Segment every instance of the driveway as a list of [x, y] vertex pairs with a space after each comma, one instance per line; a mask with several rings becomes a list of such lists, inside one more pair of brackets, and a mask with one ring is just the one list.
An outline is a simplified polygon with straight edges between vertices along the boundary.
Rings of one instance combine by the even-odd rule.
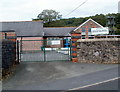
[[45, 53], [42, 51], [38, 52], [26, 53], [24, 53], [22, 55], [21, 61], [44, 61], [44, 56], [45, 54], [46, 61], [50, 61], [63, 60], [65, 61], [66, 59], [66, 61], [70, 59], [70, 55], [58, 52], [54, 51], [46, 51]]
[[81, 76], [91, 73], [99, 71], [113, 68], [119, 66], [116, 64], [85, 64], [81, 63], [65, 62], [21, 62], [21, 64], [16, 67], [16, 70], [15, 70], [13, 75], [12, 75], [7, 79], [3, 81], [3, 89], [6, 90], [14, 90], [16, 88], [23, 86], [28, 86], [46, 83], [57, 80], [70, 78], [72, 77]]

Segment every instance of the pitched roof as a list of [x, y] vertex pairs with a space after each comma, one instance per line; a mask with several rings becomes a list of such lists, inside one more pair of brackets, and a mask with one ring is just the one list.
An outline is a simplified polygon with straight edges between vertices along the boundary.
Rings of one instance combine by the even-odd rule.
[[78, 27], [74, 30], [72, 31], [76, 31], [77, 30], [85, 24], [90, 21], [94, 22], [94, 23], [103, 28], [104, 27], [92, 19], [91, 18], [89, 19], [83, 23]]
[[44, 36], [70, 36], [70, 34], [68, 34], [76, 28], [77, 27], [54, 27], [48, 28], [50, 27], [46, 28], [48, 27], [44, 28]]
[[13, 30], [0, 30], [0, 32], [16, 32]]
[[13, 21], [15, 22], [0, 22], [0, 25], [2, 25], [2, 28], [0, 28], [1, 31], [3, 31], [6, 30], [4, 31], [9, 30], [14, 30], [16, 32], [17, 36], [43, 36], [43, 25], [42, 21], [15, 21], [17, 22]]

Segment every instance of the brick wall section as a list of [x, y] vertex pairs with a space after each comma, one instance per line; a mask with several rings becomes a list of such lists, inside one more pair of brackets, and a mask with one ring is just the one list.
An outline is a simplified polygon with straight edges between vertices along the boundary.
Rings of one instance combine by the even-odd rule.
[[75, 32], [71, 33], [71, 35], [72, 47], [71, 45], [72, 49], [72, 62], [78, 62], [77, 53], [77, 40], [80, 39], [81, 39], [81, 33], [79, 32]]
[[20, 43], [21, 45], [22, 43], [22, 51], [26, 51], [37, 50], [41, 50], [41, 48], [43, 45], [43, 38], [41, 37], [22, 37], [22, 41], [21, 42], [21, 38], [17, 38], [17, 39]]
[[82, 34], [82, 28], [85, 28], [85, 39], [89, 39], [88, 34], [88, 29], [91, 28], [98, 28], [102, 27], [91, 20], [90, 20], [83, 25], [77, 30], [75, 31], [77, 32], [81, 32]]
[[106, 39], [86, 39], [78, 40], [77, 43], [78, 41], [77, 46], [77, 54], [78, 60], [79, 62], [92, 63], [120, 63], [120, 58], [119, 60], [120, 54], [120, 38], [108, 38]]
[[[16, 41], [16, 36], [15, 32], [0, 32], [0, 39], [8, 39], [14, 41]], [[5, 36], [6, 33], [6, 38]]]

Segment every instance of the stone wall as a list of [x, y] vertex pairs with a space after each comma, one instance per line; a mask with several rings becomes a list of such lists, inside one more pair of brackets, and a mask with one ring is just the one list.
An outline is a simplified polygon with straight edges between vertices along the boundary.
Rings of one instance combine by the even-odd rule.
[[119, 60], [120, 54], [120, 38], [108, 38], [104, 39], [81, 39], [77, 41], [77, 50], [78, 48], [77, 53], [78, 60], [79, 62], [94, 63], [120, 63], [120, 58]]
[[2, 61], [0, 63], [2, 66], [0, 68], [2, 68], [2, 75], [4, 76], [9, 72], [10, 72], [11, 65], [12, 66], [16, 64], [16, 42], [9, 40], [2, 40], [2, 42], [0, 42], [1, 43], [2, 43], [0, 46], [0, 50], [2, 51], [2, 55], [0, 55], [0, 58], [2, 58]]

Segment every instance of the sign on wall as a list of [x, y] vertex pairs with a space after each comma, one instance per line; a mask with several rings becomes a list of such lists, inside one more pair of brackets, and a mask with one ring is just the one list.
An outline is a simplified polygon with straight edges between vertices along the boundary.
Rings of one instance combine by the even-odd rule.
[[107, 34], [109, 34], [109, 30], [108, 27], [103, 27], [105, 28], [91, 28], [91, 34], [94, 35]]
[[60, 44], [60, 40], [54, 40], [56, 41], [51, 41], [52, 45], [59, 45]]

